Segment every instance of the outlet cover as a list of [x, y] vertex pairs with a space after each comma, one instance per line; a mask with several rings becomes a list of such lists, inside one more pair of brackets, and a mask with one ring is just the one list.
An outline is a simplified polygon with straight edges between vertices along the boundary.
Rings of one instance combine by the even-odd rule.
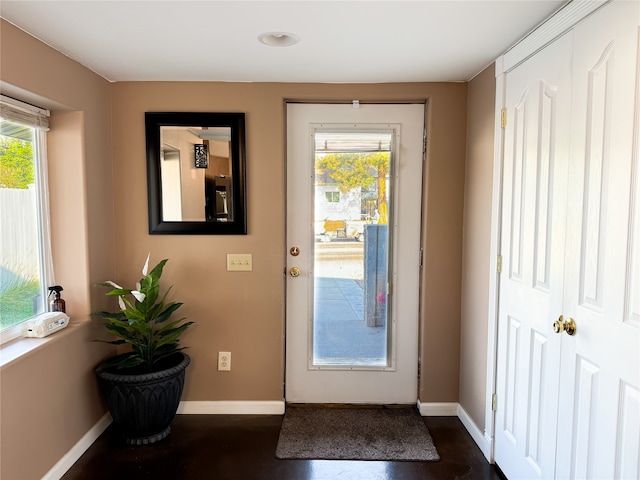
[[218, 359], [218, 370], [221, 371], [230, 371], [231, 369], [231, 352], [219, 352]]

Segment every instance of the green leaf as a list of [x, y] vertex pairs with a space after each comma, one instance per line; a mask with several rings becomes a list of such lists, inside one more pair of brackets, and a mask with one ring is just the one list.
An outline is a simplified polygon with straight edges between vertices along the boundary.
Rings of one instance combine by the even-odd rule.
[[113, 289], [105, 294], [105, 295], [110, 296], [122, 296], [127, 295], [131, 293], [131, 290], [123, 289]]
[[89, 341], [95, 342], [108, 343], [108, 344], [119, 345], [127, 343], [124, 339], [110, 340], [94, 339]]
[[119, 321], [125, 320], [126, 322], [126, 317], [124, 313], [120, 311], [121, 312], [110, 312], [102, 311], [100, 312], [96, 312], [91, 315], [99, 316], [103, 318], [108, 319], [121, 320]]
[[144, 308], [140, 309], [146, 312], [150, 306], [154, 305], [158, 298], [159, 292], [159, 284], [162, 274], [164, 266], [169, 259], [162, 259], [151, 271], [148, 275], [141, 280], [141, 287], [140, 291], [146, 295]]
[[[180, 325], [180, 322], [185, 319], [181, 319], [170, 323], [164, 326], [160, 330], [156, 331], [156, 335], [158, 343], [163, 344], [167, 338], [173, 338], [177, 334], [179, 338], [184, 332], [193, 322], [188, 322]], [[175, 338], [174, 342], [178, 344], [178, 338]]]
[[130, 341], [135, 341], [137, 338], [134, 332], [127, 328], [114, 324], [104, 324], [105, 328], [111, 333], [125, 340]]
[[128, 308], [122, 312], [129, 321], [136, 320], [142, 320], [146, 321], [146, 317], [143, 313], [138, 310], [134, 308]]
[[128, 356], [125, 360], [118, 363], [117, 366], [118, 369], [132, 368], [140, 365], [144, 363], [144, 361], [141, 357], [134, 355]]
[[157, 316], [156, 323], [160, 323], [164, 322], [169, 319], [171, 315], [184, 304], [180, 302], [172, 302], [166, 306]]
[[163, 269], [168, 259], [163, 259], [150, 271], [147, 277], [151, 277], [156, 278], [158, 282], [159, 281], [162, 275]]
[[132, 331], [145, 335], [149, 334], [152, 330], [151, 326], [146, 322], [144, 318], [142, 319], [129, 319], [128, 325]]
[[131, 353], [126, 355], [113, 357], [102, 362], [97, 370], [104, 371], [115, 367], [119, 370], [130, 368], [133, 368], [142, 364], [143, 362], [142, 358], [133, 353]]
[[170, 343], [175, 343], [189, 326], [193, 323], [192, 322], [188, 322], [177, 328], [169, 330], [162, 335], [162, 339], [158, 341], [157, 345], [161, 346]]
[[184, 347], [179, 348], [174, 344], [172, 345], [166, 345], [162, 347], [156, 352], [156, 356], [152, 364], [155, 365], [160, 361], [180, 351], [184, 350]]

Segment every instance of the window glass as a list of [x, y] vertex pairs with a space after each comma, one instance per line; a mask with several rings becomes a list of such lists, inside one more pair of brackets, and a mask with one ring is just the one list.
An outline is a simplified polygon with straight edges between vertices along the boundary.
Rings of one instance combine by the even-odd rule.
[[38, 165], [39, 135], [45, 135], [41, 129], [0, 118], [0, 329], [4, 330], [25, 320], [45, 310], [46, 286], [43, 280], [43, 247], [42, 242], [40, 197]]
[[334, 191], [333, 192], [329, 191], [330, 192], [325, 192], [327, 201], [333, 203], [338, 203], [340, 200], [340, 192]]

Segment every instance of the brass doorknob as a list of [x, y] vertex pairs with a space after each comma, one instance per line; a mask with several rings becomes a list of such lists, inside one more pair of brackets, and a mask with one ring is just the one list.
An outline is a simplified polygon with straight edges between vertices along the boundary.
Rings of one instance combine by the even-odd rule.
[[575, 335], [577, 328], [574, 320], [570, 317], [564, 321], [562, 314], [558, 319], [558, 320], [553, 323], [553, 328], [555, 333], [560, 333], [565, 332], [571, 336]]
[[564, 323], [564, 331], [570, 336], [571, 336], [575, 335], [577, 328], [575, 322], [572, 318], [568, 318]]
[[300, 274], [300, 269], [297, 267], [292, 267], [290, 270], [290, 276], [294, 277], [298, 277]]
[[555, 333], [562, 333], [564, 330], [563, 316], [561, 314], [560, 317], [553, 324], [553, 328]]

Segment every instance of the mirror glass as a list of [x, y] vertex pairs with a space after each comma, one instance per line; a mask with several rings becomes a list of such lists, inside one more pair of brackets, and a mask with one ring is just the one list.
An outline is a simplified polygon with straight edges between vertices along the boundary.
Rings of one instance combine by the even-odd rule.
[[146, 116], [149, 205], [149, 233], [154, 234], [246, 234], [246, 223], [244, 177], [245, 158], [244, 151], [244, 114], [226, 113], [160, 113], [148, 112]]

